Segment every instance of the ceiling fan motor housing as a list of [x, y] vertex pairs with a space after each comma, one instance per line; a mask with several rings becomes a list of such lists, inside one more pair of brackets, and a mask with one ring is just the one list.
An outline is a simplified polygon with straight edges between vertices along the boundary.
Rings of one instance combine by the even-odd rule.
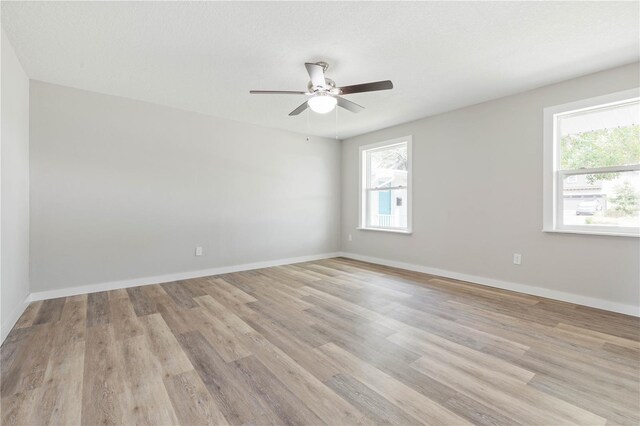
[[340, 94], [340, 90], [336, 86], [335, 82], [330, 79], [325, 77], [325, 86], [313, 86], [313, 82], [309, 81], [307, 87], [309, 92], [312, 93], [322, 92], [326, 92], [337, 95]]
[[[324, 86], [320, 86], [314, 85], [312, 81], [309, 81], [307, 87], [309, 92], [312, 93], [324, 92], [329, 93], [335, 95], [339, 95], [341, 92], [336, 86], [335, 82], [325, 76], [325, 82]], [[325, 62], [322, 61], [314, 63], [322, 68], [324, 74], [328, 70], [329, 64]]]

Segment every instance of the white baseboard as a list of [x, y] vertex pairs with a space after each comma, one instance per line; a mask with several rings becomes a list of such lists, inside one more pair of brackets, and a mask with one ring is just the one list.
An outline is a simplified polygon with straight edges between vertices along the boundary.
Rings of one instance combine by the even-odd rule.
[[347, 252], [342, 252], [340, 255], [347, 258], [418, 272], [450, 278], [473, 283], [527, 294], [576, 304], [600, 309], [635, 316], [640, 318], [640, 306], [629, 305], [602, 299], [579, 295], [545, 288], [510, 282], [489, 278], [450, 271], [419, 265], [361, 255]]
[[552, 299], [640, 317], [640, 307], [545, 288], [515, 283], [439, 269], [425, 266], [378, 258], [345, 252], [336, 252], [290, 258], [281, 259], [192, 271], [87, 285], [32, 293], [13, 311], [9, 319], [4, 323], [0, 325], [0, 344], [3, 342], [30, 302], [35, 301], [125, 288], [222, 274], [311, 261], [341, 256], [357, 260], [450, 278], [473, 283]]
[[242, 271], [292, 264], [335, 257], [341, 255], [336, 252], [334, 253], [328, 253], [273, 260], [207, 269], [132, 279], [93, 284], [31, 293], [30, 297], [32, 301], [44, 300], [62, 297], [66, 297], [96, 292], [106, 291], [139, 286], [189, 279]]
[[9, 333], [13, 328], [20, 317], [24, 312], [32, 300], [29, 293], [22, 303], [18, 304], [12, 312], [8, 319], [0, 325], [0, 346], [4, 341]]

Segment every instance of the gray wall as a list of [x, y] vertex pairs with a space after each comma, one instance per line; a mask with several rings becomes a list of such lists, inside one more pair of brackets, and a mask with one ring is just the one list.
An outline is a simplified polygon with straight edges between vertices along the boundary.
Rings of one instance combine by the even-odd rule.
[[[136, 101], [31, 81], [31, 285], [34, 292], [270, 260], [333, 252], [339, 250], [340, 208], [340, 141], [313, 137], [308, 143], [302, 135], [235, 122]], [[203, 246], [203, 257], [194, 256], [195, 246]]]
[[[543, 108], [572, 101], [640, 86], [638, 64], [633, 64], [431, 117], [349, 139], [343, 142], [342, 173], [342, 249], [346, 252], [549, 289], [635, 306], [640, 305], [640, 242], [639, 238], [542, 233]], [[358, 230], [358, 146], [403, 136], [413, 134], [413, 236]], [[512, 265], [512, 253], [522, 253], [522, 266]], [[348, 241], [348, 234], [352, 234], [354, 241]]]
[[0, 204], [1, 227], [0, 320], [0, 342], [4, 339], [24, 307], [24, 302], [29, 293], [29, 80], [22, 68], [4, 32], [0, 30], [1, 34], [1, 194]]

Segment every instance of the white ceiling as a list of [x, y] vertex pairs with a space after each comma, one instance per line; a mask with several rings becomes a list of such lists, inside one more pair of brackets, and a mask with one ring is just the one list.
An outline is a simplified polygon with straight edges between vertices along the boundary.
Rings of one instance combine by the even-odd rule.
[[[30, 78], [204, 113], [216, 116], [309, 134], [343, 138], [639, 60], [639, 2], [192, 2], [2, 2], [2, 24]], [[305, 90], [308, 79], [303, 62], [325, 60], [332, 66], [326, 74], [340, 86], [391, 78], [396, 88], [389, 91], [351, 95], [347, 98], [368, 108], [358, 115], [342, 110], [324, 116], [313, 113], [290, 118], [287, 114], [305, 100], [305, 96], [249, 95], [249, 89]]]

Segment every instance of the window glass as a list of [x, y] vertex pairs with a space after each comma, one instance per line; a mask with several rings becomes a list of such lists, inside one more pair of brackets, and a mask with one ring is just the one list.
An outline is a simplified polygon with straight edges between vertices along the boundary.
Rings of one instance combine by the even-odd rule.
[[560, 140], [560, 170], [566, 170], [605, 167], [636, 164], [640, 164], [640, 104], [636, 101], [608, 107], [597, 108], [587, 111], [577, 112], [558, 116], [557, 121]]
[[368, 204], [367, 208], [368, 216], [367, 221], [369, 226], [379, 228], [407, 228], [407, 188], [401, 189], [371, 191], [368, 198]]
[[407, 143], [386, 148], [368, 151], [370, 168], [369, 183], [369, 188], [407, 186]]
[[[640, 227], [640, 171], [627, 171], [625, 172], [575, 175], [566, 177], [563, 182], [563, 191], [562, 216], [564, 225], [573, 225], [615, 227], [625, 227], [629, 228]], [[575, 182], [570, 178], [575, 177]]]

